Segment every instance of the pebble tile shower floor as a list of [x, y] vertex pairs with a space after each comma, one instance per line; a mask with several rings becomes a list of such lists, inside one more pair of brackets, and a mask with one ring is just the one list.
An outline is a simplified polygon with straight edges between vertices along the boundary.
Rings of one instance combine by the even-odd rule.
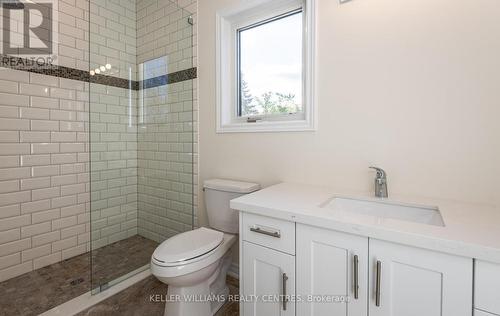
[[[19, 276], [0, 283], [0, 316], [32, 316], [37, 315], [85, 293], [91, 290], [90, 253], [87, 253]], [[93, 266], [94, 284], [106, 283], [150, 263], [151, 256], [158, 243], [137, 235], [104, 247], [93, 252]]]

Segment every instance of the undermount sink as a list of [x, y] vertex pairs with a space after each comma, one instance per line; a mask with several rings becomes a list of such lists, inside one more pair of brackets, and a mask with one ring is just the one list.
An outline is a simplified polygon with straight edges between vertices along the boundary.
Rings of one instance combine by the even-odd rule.
[[438, 207], [405, 204], [388, 201], [365, 200], [353, 198], [337, 197], [332, 198], [322, 205], [322, 207], [336, 212], [352, 214], [357, 214], [375, 217], [381, 219], [393, 219], [424, 224], [444, 227], [445, 225]]

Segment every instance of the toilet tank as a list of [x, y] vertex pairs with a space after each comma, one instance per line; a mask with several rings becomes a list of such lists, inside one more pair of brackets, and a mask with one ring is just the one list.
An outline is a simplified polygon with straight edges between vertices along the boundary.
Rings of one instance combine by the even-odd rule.
[[239, 212], [231, 209], [230, 206], [230, 200], [234, 199], [243, 195], [254, 192], [260, 189], [260, 184], [222, 179], [212, 179], [204, 181], [204, 198], [210, 227], [226, 233], [238, 234], [239, 228]]

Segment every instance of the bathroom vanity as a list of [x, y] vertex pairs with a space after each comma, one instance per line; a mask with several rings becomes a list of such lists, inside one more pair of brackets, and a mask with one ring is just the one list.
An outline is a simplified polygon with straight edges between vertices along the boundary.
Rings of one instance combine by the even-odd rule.
[[387, 199], [378, 199], [354, 192], [332, 192], [327, 189], [283, 183], [231, 201], [231, 207], [240, 211], [240, 293], [246, 301], [241, 303], [241, 315], [369, 316], [471, 316], [500, 315], [500, 209], [493, 207], [452, 202], [398, 197]]

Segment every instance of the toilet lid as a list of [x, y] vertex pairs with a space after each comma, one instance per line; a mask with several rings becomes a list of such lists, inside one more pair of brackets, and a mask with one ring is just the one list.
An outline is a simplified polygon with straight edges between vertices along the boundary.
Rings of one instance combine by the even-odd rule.
[[157, 260], [163, 263], [176, 263], [193, 259], [209, 252], [218, 247], [223, 242], [223, 234], [224, 233], [203, 227], [198, 229], [179, 234], [168, 239], [158, 246], [152, 256]]

